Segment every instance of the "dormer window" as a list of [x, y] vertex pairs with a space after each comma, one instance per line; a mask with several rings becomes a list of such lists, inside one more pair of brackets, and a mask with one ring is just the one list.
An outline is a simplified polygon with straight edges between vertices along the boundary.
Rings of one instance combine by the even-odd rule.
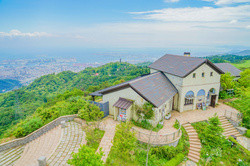
[[213, 72], [212, 73], [211, 71], [210, 76], [213, 76]]
[[205, 77], [205, 73], [203, 71], [202, 76], [203, 77]]
[[197, 77], [196, 76], [196, 73], [193, 73], [193, 78]]

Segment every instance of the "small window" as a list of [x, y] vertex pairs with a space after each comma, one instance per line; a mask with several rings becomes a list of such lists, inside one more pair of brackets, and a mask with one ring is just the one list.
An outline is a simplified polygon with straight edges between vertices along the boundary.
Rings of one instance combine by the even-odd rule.
[[213, 76], [213, 72], [212, 73], [211, 71], [210, 76]]
[[196, 76], [196, 73], [193, 73], [193, 78], [197, 77]]
[[205, 73], [203, 71], [202, 76], [203, 77], [205, 77]]

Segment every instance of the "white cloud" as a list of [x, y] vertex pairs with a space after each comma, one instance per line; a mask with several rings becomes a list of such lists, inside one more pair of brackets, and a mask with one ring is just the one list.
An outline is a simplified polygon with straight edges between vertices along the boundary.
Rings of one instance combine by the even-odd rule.
[[179, 0], [164, 0], [164, 2], [169, 3], [179, 2]]
[[217, 5], [225, 5], [239, 3], [245, 3], [250, 2], [250, 0], [202, 0], [205, 1], [213, 2]]
[[250, 29], [250, 25], [247, 25], [246, 28], [249, 29]]
[[156, 20], [170, 22], [221, 22], [226, 21], [224, 22], [229, 22], [233, 20], [239, 20], [250, 21], [250, 5], [239, 5], [241, 6], [231, 7], [223, 7], [219, 8], [207, 7], [198, 8], [194, 7], [182, 8], [170, 8], [158, 10], [139, 12], [132, 12], [130, 13], [135, 15], [137, 19], [143, 19]]
[[52, 36], [52, 35], [45, 32], [37, 32], [29, 33], [31, 32], [25, 33], [24, 33], [18, 30], [14, 29], [14, 30], [9, 31], [11, 32], [0, 32], [0, 37], [37, 37], [48, 36]]
[[235, 19], [233, 20], [232, 21], [231, 19], [230, 24], [235, 24], [239, 21]]

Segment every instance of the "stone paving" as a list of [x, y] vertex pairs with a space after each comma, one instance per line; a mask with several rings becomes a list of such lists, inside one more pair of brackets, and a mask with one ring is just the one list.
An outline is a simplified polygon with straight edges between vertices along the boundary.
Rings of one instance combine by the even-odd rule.
[[[173, 133], [177, 131], [173, 126], [177, 118], [179, 120], [181, 124], [190, 123], [201, 121], [208, 120], [208, 118], [214, 116], [214, 114], [217, 114], [219, 116], [223, 116], [225, 112], [225, 110], [229, 110], [234, 112], [238, 112], [238, 111], [231, 107], [221, 103], [216, 107], [215, 108], [211, 107], [208, 107], [208, 109], [204, 111], [202, 110], [196, 110], [186, 111], [181, 113], [177, 111], [172, 111], [170, 120], [164, 120], [164, 124], [162, 129], [157, 132], [152, 131], [152, 135], [157, 135], [157, 134], [161, 137], [157, 137], [158, 141], [161, 141], [158, 139], [166, 139], [165, 135]], [[144, 134], [145, 136], [145, 141], [148, 140], [147, 134], [149, 136], [151, 131], [135, 126], [136, 131], [138, 131]], [[172, 137], [172, 135], [169, 135], [169, 137]]]
[[47, 161], [47, 164], [53, 166], [61, 166], [70, 165], [66, 163], [72, 156], [72, 152], [78, 152], [78, 148], [79, 149], [81, 144], [86, 144], [85, 135], [85, 134], [80, 124], [73, 121], [66, 123], [66, 126], [63, 130], [60, 144], [58, 145], [56, 149]]
[[43, 135], [27, 144], [26, 145], [23, 152], [22, 156], [16, 161], [14, 165], [17, 166], [36, 166], [38, 165], [38, 161], [36, 160], [41, 156], [45, 156], [47, 159], [49, 156], [54, 150], [57, 146], [60, 141], [61, 135], [61, 126], [59, 126], [49, 131]]
[[0, 166], [12, 166], [16, 160], [18, 160], [21, 156], [23, 152], [24, 148], [24, 146], [20, 146], [18, 147], [17, 147], [3, 151], [4, 152], [0, 152]]
[[103, 155], [102, 159], [105, 163], [106, 161], [106, 160], [110, 151], [112, 146], [113, 146], [112, 142], [115, 135], [115, 130], [116, 126], [119, 122], [118, 121], [114, 121], [112, 117], [108, 117], [106, 118], [102, 121], [100, 125], [100, 129], [102, 129], [106, 132], [105, 133], [99, 145], [97, 152], [98, 152], [100, 148], [101, 148], [104, 154]]

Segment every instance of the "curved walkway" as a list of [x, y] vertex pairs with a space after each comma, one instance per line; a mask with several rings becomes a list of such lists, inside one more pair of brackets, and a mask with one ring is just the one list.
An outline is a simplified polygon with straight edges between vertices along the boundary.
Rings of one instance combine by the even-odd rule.
[[23, 152], [24, 148], [24, 146], [20, 146], [18, 147], [17, 147], [3, 151], [4, 152], [0, 152], [0, 166], [12, 166], [16, 160], [18, 160], [21, 156]]
[[72, 152], [78, 152], [78, 148], [79, 149], [81, 144], [86, 144], [85, 138], [85, 134], [81, 126], [81, 124], [79, 124], [73, 121], [66, 123], [66, 127], [64, 129], [63, 127], [62, 137], [60, 142], [56, 149], [47, 161], [47, 164], [53, 166], [61, 166], [68, 165], [67, 163], [68, 159], [70, 159], [72, 155]]
[[54, 150], [57, 146], [60, 141], [61, 135], [61, 126], [59, 126], [49, 131], [43, 135], [27, 144], [26, 145], [23, 152], [22, 156], [16, 161], [14, 165], [17, 166], [36, 166], [38, 163], [37, 159], [41, 156], [49, 157], [49, 156]]
[[102, 159], [104, 162], [105, 163], [112, 146], [113, 146], [112, 142], [115, 135], [115, 132], [116, 126], [119, 122], [118, 121], [114, 121], [113, 118], [109, 117], [108, 117], [102, 121], [100, 127], [101, 130], [102, 128], [105, 132], [105, 133], [99, 145], [97, 152], [98, 152], [101, 147], [104, 153]]

